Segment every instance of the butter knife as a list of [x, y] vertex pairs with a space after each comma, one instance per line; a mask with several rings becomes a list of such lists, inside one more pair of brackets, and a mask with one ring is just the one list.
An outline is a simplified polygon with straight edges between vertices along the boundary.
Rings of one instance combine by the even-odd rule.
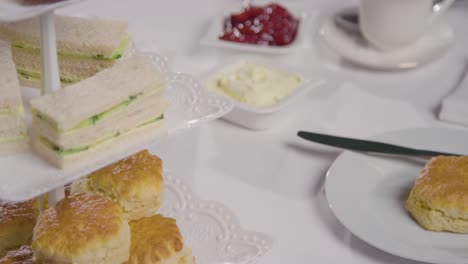
[[309, 132], [302, 131], [298, 132], [298, 136], [309, 141], [325, 145], [346, 149], [350, 150], [374, 153], [378, 153], [398, 155], [411, 156], [423, 157], [444, 156], [463, 156], [460, 154], [458, 154], [418, 149], [405, 147], [386, 143], [364, 140], [342, 137], [335, 136]]

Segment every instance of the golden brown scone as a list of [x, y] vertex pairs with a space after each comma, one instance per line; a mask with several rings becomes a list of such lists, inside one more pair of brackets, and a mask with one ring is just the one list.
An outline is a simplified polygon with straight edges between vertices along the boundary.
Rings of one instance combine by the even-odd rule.
[[131, 244], [130, 257], [127, 264], [194, 264], [195, 262], [191, 251], [184, 243], [178, 227], [175, 220], [171, 218], [166, 218], [160, 215], [156, 215], [148, 218], [143, 218], [137, 221], [130, 222], [131, 234]]
[[447, 231], [459, 233], [468, 233], [468, 157], [445, 157], [441, 156], [432, 159], [428, 162], [417, 179], [406, 203], [406, 208], [420, 225], [429, 230], [434, 231]]
[[34, 256], [31, 246], [22, 246], [21, 248], [8, 252], [6, 256], [0, 259], [0, 264], [34, 264], [33, 256]]
[[50, 264], [59, 263], [88, 264], [119, 264], [124, 262], [129, 258], [130, 238], [130, 228], [123, 216], [121, 207], [109, 199], [101, 195], [94, 195], [82, 193], [68, 197], [57, 203], [55, 207], [45, 210], [40, 216], [34, 229], [32, 246], [37, 261]]
[[24, 202], [16, 203], [0, 202], [0, 257], [4, 256], [9, 251], [31, 243], [33, 229], [40, 212], [40, 203], [38, 198]]
[[99, 170], [89, 175], [88, 177], [73, 183], [70, 189], [72, 194], [83, 192], [90, 193], [98, 193], [108, 197], [115, 201], [123, 208], [125, 216], [129, 221], [151, 216], [155, 214], [160, 207], [162, 202], [163, 183], [162, 168], [162, 160], [156, 156], [151, 155], [147, 150], [144, 150], [124, 159]]

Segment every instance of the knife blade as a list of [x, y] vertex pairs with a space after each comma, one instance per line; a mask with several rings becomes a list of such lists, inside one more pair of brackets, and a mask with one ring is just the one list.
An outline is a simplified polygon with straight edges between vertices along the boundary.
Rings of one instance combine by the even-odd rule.
[[342, 137], [324, 134], [303, 131], [299, 131], [297, 135], [302, 138], [306, 140], [325, 145], [346, 149], [350, 150], [374, 153], [378, 153], [400, 155], [421, 157], [444, 156], [463, 156], [460, 154], [450, 153], [428, 150], [418, 149], [401, 146], [392, 144], [373, 141]]

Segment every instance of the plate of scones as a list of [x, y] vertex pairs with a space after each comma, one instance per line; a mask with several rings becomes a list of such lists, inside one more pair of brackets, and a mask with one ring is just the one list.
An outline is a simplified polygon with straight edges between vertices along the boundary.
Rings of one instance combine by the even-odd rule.
[[[457, 264], [468, 263], [468, 156], [444, 156], [421, 158], [406, 158], [391, 156], [377, 156], [348, 151], [344, 151], [332, 165], [327, 175], [325, 191], [331, 209], [341, 223], [360, 239], [386, 252], [409, 259], [431, 263], [442, 263]], [[466, 131], [437, 128], [420, 128], [387, 133], [372, 138], [378, 141], [451, 153], [468, 154], [468, 144]]]
[[18, 203], [0, 202], [0, 263], [84, 263], [88, 264], [145, 263], [175, 264], [210, 263], [252, 263], [269, 251], [272, 245], [272, 240], [264, 234], [243, 230], [238, 224], [235, 216], [223, 205], [213, 202], [199, 200], [189, 189], [181, 179], [164, 170], [162, 160], [147, 150], [143, 150], [119, 161], [102, 168], [66, 186], [66, 197], [53, 206], [45, 208], [47, 203], [37, 198]]

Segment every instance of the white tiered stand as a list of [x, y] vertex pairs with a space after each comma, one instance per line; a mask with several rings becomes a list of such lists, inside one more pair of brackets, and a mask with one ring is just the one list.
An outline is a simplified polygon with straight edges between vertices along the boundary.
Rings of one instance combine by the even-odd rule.
[[[194, 79], [186, 74], [170, 72], [163, 57], [156, 54], [148, 53], [147, 56], [167, 79], [167, 86], [164, 92], [170, 105], [166, 112], [165, 129], [161, 131], [157, 130], [152, 133], [150, 137], [141, 142], [130, 145], [119, 145], [116, 153], [96, 158], [89, 162], [83, 167], [70, 168], [62, 170], [52, 166], [30, 151], [0, 158], [0, 167], [5, 173], [0, 173], [0, 199], [8, 201], [21, 201], [33, 198], [45, 193], [49, 192], [49, 201], [51, 206], [64, 197], [63, 185], [113, 162], [117, 161], [162, 139], [167, 135], [178, 131], [192, 128], [199, 124], [216, 119], [231, 111], [233, 106], [232, 101], [224, 97], [209, 93]], [[46, 94], [55, 92], [60, 86], [54, 22], [54, 9], [84, 0], [67, 0], [58, 3], [39, 6], [22, 6], [18, 0], [0, 0], [0, 21], [16, 21], [33, 17], [40, 17], [41, 44], [43, 86], [42, 93]]]
[[[27, 6], [21, 5], [20, 0], [15, 1], [4, 1], [0, 3], [0, 21], [7, 22], [12, 22], [39, 16], [40, 22], [40, 36], [42, 71], [42, 88], [41, 92], [43, 95], [55, 92], [61, 87], [56, 44], [56, 36], [54, 22], [54, 13], [55, 9], [78, 2], [83, 0], [68, 0], [52, 4], [47, 4], [31, 6]], [[49, 192], [49, 205], [54, 205], [64, 197], [64, 187], [62, 186]]]
[[[40, 31], [41, 38], [40, 42], [41, 48], [42, 82], [42, 89], [41, 91], [42, 95], [52, 93], [61, 88], [56, 43], [56, 38], [54, 22], [54, 11], [48, 11], [40, 16]], [[54, 205], [64, 197], [64, 188], [63, 186], [49, 192], [49, 205]]]

